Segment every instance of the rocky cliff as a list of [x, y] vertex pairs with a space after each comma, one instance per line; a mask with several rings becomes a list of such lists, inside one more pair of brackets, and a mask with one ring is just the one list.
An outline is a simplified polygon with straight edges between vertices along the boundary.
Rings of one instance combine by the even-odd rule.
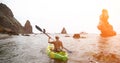
[[1, 3], [0, 4], [0, 33], [5, 33], [12, 34], [16, 34], [23, 33], [23, 28], [21, 24], [16, 20], [11, 10], [10, 11], [10, 7], [9, 9], [5, 4]]

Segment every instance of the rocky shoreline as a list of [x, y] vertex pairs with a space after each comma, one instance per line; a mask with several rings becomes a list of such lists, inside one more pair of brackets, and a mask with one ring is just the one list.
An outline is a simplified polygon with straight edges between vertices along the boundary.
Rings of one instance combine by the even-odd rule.
[[5, 39], [11, 37], [9, 34], [0, 34], [0, 40], [3, 39]]

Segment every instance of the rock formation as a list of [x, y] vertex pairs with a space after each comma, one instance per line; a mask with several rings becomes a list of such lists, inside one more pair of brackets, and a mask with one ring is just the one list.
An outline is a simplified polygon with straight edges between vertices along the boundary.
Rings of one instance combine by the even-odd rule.
[[64, 26], [61, 32], [61, 34], [67, 34], [67, 32]]
[[100, 16], [100, 20], [99, 23], [97, 27], [101, 32], [101, 34], [99, 34], [103, 37], [107, 37], [114, 36], [116, 35], [116, 33], [113, 29], [112, 25], [109, 24], [108, 19], [109, 17], [108, 12], [105, 8], [104, 10], [103, 8], [102, 13]]
[[5, 4], [1, 3], [0, 4], [0, 33], [14, 34], [24, 33], [23, 32], [23, 28], [21, 24], [16, 20], [12, 12]]
[[80, 34], [77, 34], [77, 33], [73, 35], [73, 38], [78, 39], [80, 38]]
[[27, 20], [24, 26], [24, 32], [25, 34], [29, 34], [34, 33], [32, 31], [32, 27], [30, 22], [31, 21]]

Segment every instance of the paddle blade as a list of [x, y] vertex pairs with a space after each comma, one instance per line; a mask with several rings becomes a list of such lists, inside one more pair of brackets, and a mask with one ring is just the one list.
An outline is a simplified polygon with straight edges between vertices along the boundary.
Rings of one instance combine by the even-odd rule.
[[35, 26], [39, 31], [43, 32], [41, 28], [39, 26], [35, 25]]

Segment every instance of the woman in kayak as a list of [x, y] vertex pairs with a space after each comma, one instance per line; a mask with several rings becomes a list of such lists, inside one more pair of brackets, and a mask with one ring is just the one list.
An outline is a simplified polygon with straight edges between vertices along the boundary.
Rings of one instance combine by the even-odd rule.
[[50, 36], [48, 39], [48, 43], [55, 45], [54, 46], [54, 50], [55, 52], [59, 52], [62, 51], [63, 47], [62, 41], [60, 41], [58, 36], [55, 36], [56, 41], [55, 39], [55, 41], [50, 41]]

